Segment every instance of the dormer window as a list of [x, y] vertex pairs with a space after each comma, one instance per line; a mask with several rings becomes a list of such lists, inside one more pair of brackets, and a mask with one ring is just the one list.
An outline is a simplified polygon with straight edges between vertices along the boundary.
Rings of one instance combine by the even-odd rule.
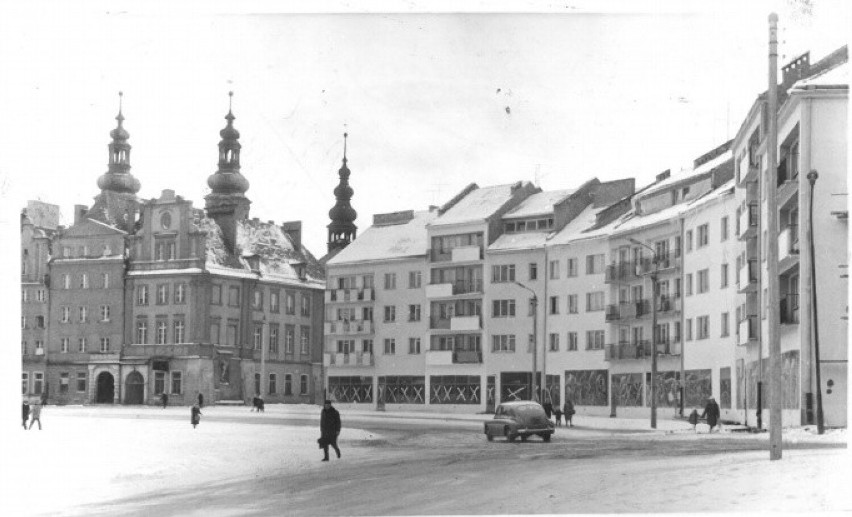
[[160, 224], [162, 229], [164, 230], [168, 230], [171, 228], [172, 220], [171, 214], [168, 212], [166, 212], [161, 215], [160, 220]]

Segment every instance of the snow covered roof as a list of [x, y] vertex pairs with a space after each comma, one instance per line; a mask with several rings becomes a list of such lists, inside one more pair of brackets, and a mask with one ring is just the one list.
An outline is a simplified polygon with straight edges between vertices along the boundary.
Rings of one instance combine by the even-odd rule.
[[[273, 223], [263, 222], [247, 219], [237, 221], [236, 243], [234, 253], [230, 253], [225, 246], [221, 230], [216, 222], [204, 214], [196, 220], [198, 228], [206, 232], [206, 257], [205, 266], [210, 272], [240, 276], [255, 275], [247, 259], [256, 255], [259, 259], [258, 270], [262, 278], [291, 283], [299, 283], [314, 287], [324, 287], [325, 283], [324, 269], [317, 259], [302, 245], [296, 245], [289, 235]], [[305, 267], [305, 280], [301, 279], [297, 268]]]
[[594, 230], [587, 230], [595, 225], [597, 214], [609, 207], [595, 207], [590, 204], [561, 230], [548, 241], [550, 245], [559, 245], [566, 244], [573, 241], [591, 238], [608, 234], [612, 229], [612, 223], [603, 226]]
[[658, 193], [678, 184], [684, 184], [696, 180], [702, 176], [707, 174], [717, 167], [732, 159], [733, 155], [731, 150], [727, 150], [716, 157], [704, 163], [697, 167], [674, 174], [659, 183], [652, 185], [639, 196], [639, 198], [647, 197]]
[[488, 251], [505, 251], [512, 250], [529, 249], [543, 246], [549, 233], [545, 232], [523, 232], [521, 233], [504, 233], [488, 247]]
[[825, 71], [808, 78], [800, 80], [793, 85], [792, 90], [816, 89], [832, 87], [844, 87], [848, 88], [849, 82], [848, 61], [834, 68], [829, 69]]
[[519, 205], [504, 215], [503, 219], [510, 219], [523, 218], [544, 215], [552, 215], [554, 212], [554, 204], [558, 203], [576, 191], [576, 189], [565, 189], [561, 190], [541, 192], [532, 195], [526, 199]]
[[428, 245], [426, 226], [437, 218], [437, 210], [430, 211], [416, 211], [412, 219], [403, 224], [382, 225], [369, 227], [348, 246], [327, 262], [330, 266], [367, 261], [423, 256], [427, 253]]
[[475, 188], [435, 220], [431, 222], [429, 226], [437, 226], [482, 221], [493, 214], [508, 201], [510, 200], [518, 183]]

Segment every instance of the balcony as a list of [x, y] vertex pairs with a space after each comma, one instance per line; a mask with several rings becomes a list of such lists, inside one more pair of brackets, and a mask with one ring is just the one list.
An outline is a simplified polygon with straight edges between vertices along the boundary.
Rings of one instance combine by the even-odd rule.
[[641, 341], [637, 343], [623, 342], [616, 344], [605, 345], [605, 360], [609, 361], [624, 360], [632, 360], [641, 359], [649, 355], [650, 347], [648, 341]]
[[795, 196], [799, 189], [798, 171], [796, 171], [794, 176], [787, 178], [786, 175], [782, 176], [782, 169], [784, 166], [784, 162], [779, 168], [778, 173], [777, 205], [781, 207], [785, 206]]
[[780, 232], [778, 239], [778, 256], [779, 264], [778, 271], [780, 275], [798, 262], [799, 247], [798, 236], [798, 226], [789, 226]]
[[466, 246], [462, 247], [458, 247], [451, 250], [451, 262], [466, 262], [482, 260], [482, 250], [480, 246]]
[[673, 296], [660, 296], [657, 302], [657, 312], [666, 315], [669, 313], [673, 313], [680, 312], [682, 299], [678, 294]]
[[432, 298], [436, 298], [451, 297], [453, 294], [453, 283], [442, 283], [440, 284], [430, 284], [426, 285], [426, 297], [431, 299]]
[[426, 361], [426, 365], [431, 366], [436, 366], [453, 365], [453, 350], [427, 350], [425, 353]]
[[744, 266], [739, 270], [738, 288], [738, 292], [741, 293], [751, 292], [757, 289], [758, 271], [757, 260], [752, 259], [746, 261]]
[[373, 366], [374, 364], [373, 354], [369, 352], [353, 352], [349, 353], [324, 353], [324, 366], [329, 367], [348, 367], [369, 366]]
[[373, 322], [369, 320], [352, 320], [348, 321], [344, 320], [336, 320], [338, 321], [324, 322], [324, 330], [326, 335], [348, 335], [371, 334], [374, 332], [373, 326]]
[[746, 240], [752, 238], [757, 234], [759, 219], [759, 206], [755, 203], [746, 204], [746, 209], [741, 212], [738, 225], [739, 227], [739, 233], [738, 238], [741, 240]]
[[455, 331], [478, 331], [482, 329], [481, 317], [477, 315], [471, 316], [462, 316], [458, 315], [451, 318], [450, 323], [450, 330]]
[[738, 345], [743, 346], [758, 340], [759, 334], [759, 319], [755, 316], [748, 316], [739, 323], [738, 334]]
[[621, 313], [618, 304], [611, 304], [607, 306], [605, 314], [605, 321], [613, 321], [621, 319]]
[[325, 291], [325, 300], [327, 303], [336, 302], [354, 302], [373, 301], [375, 298], [373, 288], [363, 288], [359, 289], [353, 288], [351, 289], [331, 289]]
[[657, 256], [657, 260], [656, 264], [652, 258], [646, 258], [642, 260], [638, 269], [642, 275], [654, 274], [655, 272], [664, 273], [677, 271], [680, 267], [681, 263], [681, 253], [678, 251], [674, 251]]
[[780, 323], [788, 325], [799, 324], [799, 295], [795, 293], [787, 293], [780, 301]]
[[677, 356], [681, 355], [682, 351], [682, 344], [678, 338], [671, 339], [661, 340], [656, 343], [656, 346], [658, 355], [662, 355]]
[[436, 284], [428, 284], [426, 287], [426, 298], [444, 298], [459, 295], [483, 294], [483, 281], [480, 279], [462, 280], [451, 282]]
[[636, 277], [636, 269], [632, 262], [623, 262], [616, 264], [612, 264], [607, 267], [605, 273], [605, 283], [609, 284], [614, 283], [622, 283], [627, 281]]
[[482, 351], [454, 351], [452, 359], [453, 364], [482, 364]]

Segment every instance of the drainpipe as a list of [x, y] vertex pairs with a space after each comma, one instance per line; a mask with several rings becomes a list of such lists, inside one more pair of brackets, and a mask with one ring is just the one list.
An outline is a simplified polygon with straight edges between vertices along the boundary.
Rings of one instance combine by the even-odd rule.
[[681, 245], [680, 254], [681, 265], [680, 270], [680, 298], [681, 302], [680, 321], [681, 328], [680, 337], [681, 346], [680, 365], [679, 402], [679, 413], [682, 418], [684, 416], [685, 398], [685, 302], [684, 290], [685, 286], [685, 254], [684, 250], [685, 236], [685, 222], [683, 217], [680, 217], [680, 241]]
[[[548, 402], [552, 402], [550, 399], [550, 392], [547, 383], [547, 367], [546, 369], [547, 352], [549, 344], [548, 337], [547, 328], [549, 301], [547, 294], [549, 271], [549, 265], [548, 248], [545, 242], [542, 246], [544, 253], [545, 270], [544, 289], [543, 299], [544, 303], [543, 317], [542, 362], [542, 377], [541, 390], [547, 390], [548, 396]], [[543, 391], [540, 395], [541, 403], [545, 402]]]
[[[814, 349], [813, 330], [814, 326], [811, 308], [813, 298], [812, 291], [812, 278], [811, 255], [803, 251], [812, 245], [812, 232], [799, 232], [804, 234], [804, 239], [800, 241], [800, 274], [799, 278], [800, 306], [800, 317], [799, 332], [801, 347], [800, 353], [801, 361], [801, 396], [800, 405], [801, 411], [800, 420], [802, 424], [814, 424], [813, 369], [813, 357]], [[797, 194], [799, 198], [799, 214], [807, 214], [812, 211], [810, 194], [804, 191], [801, 180], [802, 172], [811, 170], [811, 102], [807, 99], [802, 99], [799, 138], [799, 190]], [[799, 226], [804, 229], [804, 224]]]

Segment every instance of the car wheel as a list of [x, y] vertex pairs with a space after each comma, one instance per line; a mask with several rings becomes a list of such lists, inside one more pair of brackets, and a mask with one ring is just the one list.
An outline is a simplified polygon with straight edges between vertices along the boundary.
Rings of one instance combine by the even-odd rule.
[[517, 436], [517, 435], [513, 433], [511, 433], [508, 427], [504, 428], [504, 434], [509, 442], [514, 442]]
[[542, 437], [544, 442], [550, 442], [551, 440], [551, 433], [545, 433], [547, 434], [543, 434]]

